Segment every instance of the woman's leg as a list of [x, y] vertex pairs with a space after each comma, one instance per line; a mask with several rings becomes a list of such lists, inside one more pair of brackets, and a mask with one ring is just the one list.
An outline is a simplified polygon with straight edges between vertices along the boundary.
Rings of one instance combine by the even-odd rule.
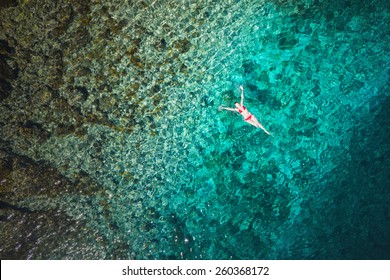
[[252, 118], [251, 120], [246, 120], [247, 123], [252, 125], [256, 127], [259, 127], [255, 121], [254, 122]]
[[262, 124], [257, 120], [258, 119], [254, 116], [253, 115], [250, 121], [251, 124], [257, 127], [262, 129], [263, 131], [269, 135], [271, 134], [262, 126]]

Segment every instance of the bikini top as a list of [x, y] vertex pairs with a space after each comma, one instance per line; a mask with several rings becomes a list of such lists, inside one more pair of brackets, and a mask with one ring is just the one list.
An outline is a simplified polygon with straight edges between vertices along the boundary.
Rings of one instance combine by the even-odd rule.
[[238, 111], [240, 114], [247, 109], [246, 108], [245, 106], [242, 106], [243, 110], [241, 110], [239, 109]]

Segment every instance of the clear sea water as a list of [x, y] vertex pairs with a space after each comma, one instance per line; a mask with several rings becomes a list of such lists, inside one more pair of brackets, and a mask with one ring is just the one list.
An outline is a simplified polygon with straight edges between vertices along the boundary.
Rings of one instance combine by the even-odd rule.
[[[2, 222], [2, 258], [63, 259], [388, 259], [390, 255], [390, 122], [389, 76], [390, 72], [390, 13], [388, 1], [339, 1], [299, 0], [295, 1], [213, 0], [99, 1], [90, 1], [86, 12], [74, 5], [72, 19], [58, 41], [69, 43], [62, 51], [62, 82], [56, 94], [47, 98], [66, 100], [64, 111], [56, 111], [50, 106], [36, 106], [25, 110], [48, 131], [58, 129], [64, 123], [76, 128], [25, 144], [11, 126], [2, 131], [2, 138], [13, 140], [9, 147], [14, 154], [28, 158], [33, 165], [42, 164], [59, 175], [51, 183], [11, 202], [34, 212], [34, 223], [29, 222], [30, 214], [16, 214], [7, 207]], [[246, 106], [273, 135], [268, 135], [245, 122], [235, 113], [217, 110], [219, 105], [232, 106], [240, 97], [239, 85], [244, 86]], [[13, 98], [14, 91], [5, 102], [16, 111], [20, 108]], [[66, 111], [68, 107], [77, 111], [82, 121]], [[20, 5], [6, 12], [20, 13], [24, 7]], [[27, 225], [17, 227], [16, 233], [9, 228], [14, 223]], [[43, 44], [53, 45], [50, 37], [43, 37]], [[21, 175], [14, 170], [10, 176], [14, 179]], [[50, 12], [44, 28], [50, 28]], [[19, 83], [33, 84], [20, 78]], [[77, 37], [81, 29], [86, 33]], [[56, 116], [49, 122], [49, 114]]]

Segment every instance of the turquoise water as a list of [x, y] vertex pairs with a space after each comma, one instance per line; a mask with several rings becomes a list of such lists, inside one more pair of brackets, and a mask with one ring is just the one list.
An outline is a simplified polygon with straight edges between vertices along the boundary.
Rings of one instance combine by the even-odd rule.
[[[1, 131], [2, 144], [1, 225], [3, 245], [0, 252], [1, 258], [64, 259], [388, 259], [390, 250], [389, 89], [390, 60], [389, 55], [390, 18], [388, 1], [211, 1], [94, 1], [85, 5], [65, 3], [38, 5], [33, 1], [0, 10], [16, 21], [2, 20], [1, 40], [6, 40], [13, 31], [18, 41], [9, 40], [9, 67], [19, 66], [18, 75], [12, 79], [13, 91], [2, 100]], [[246, 106], [273, 135], [268, 135], [242, 121], [241, 117], [231, 112], [218, 110], [219, 105], [232, 106], [240, 97], [239, 85], [244, 86]], [[35, 19], [24, 11], [31, 9], [30, 4], [44, 23], [29, 30], [31, 35], [26, 39], [23, 27], [12, 27], [18, 23], [32, 23]], [[31, 48], [31, 60], [25, 59], [20, 53]]]

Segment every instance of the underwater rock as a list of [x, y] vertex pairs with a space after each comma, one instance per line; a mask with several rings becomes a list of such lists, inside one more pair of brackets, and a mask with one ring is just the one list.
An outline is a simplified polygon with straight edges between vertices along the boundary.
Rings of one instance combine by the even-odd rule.
[[34, 140], [38, 142], [39, 143], [41, 143], [46, 140], [50, 137], [50, 134], [44, 129], [42, 124], [30, 120], [22, 127], [20, 127], [19, 132], [23, 137], [29, 141], [33, 141]]
[[187, 39], [181, 39], [183, 40], [179, 40], [175, 42], [174, 47], [178, 50], [179, 50], [180, 53], [184, 53], [188, 52], [191, 46], [191, 44], [189, 40]]
[[32, 210], [26, 207], [22, 207], [3, 201], [0, 200], [0, 209], [11, 209], [17, 211], [19, 211], [23, 213], [27, 213], [32, 212]]
[[0, 56], [7, 56], [11, 54], [14, 54], [15, 52], [14, 48], [10, 47], [8, 42], [5, 40], [0, 40]]
[[83, 86], [76, 86], [76, 90], [80, 93], [81, 93], [81, 97], [82, 95], [81, 99], [84, 101], [88, 99], [89, 93], [87, 88]]
[[161, 52], [165, 50], [167, 46], [166, 40], [163, 37], [161, 40], [157, 41], [154, 45], [154, 46], [157, 51]]
[[244, 68], [244, 73], [246, 74], [250, 74], [254, 72], [255, 71], [255, 67], [256, 67], [254, 62], [249, 60], [245, 60], [242, 64], [243, 70]]
[[264, 71], [261, 72], [257, 80], [264, 83], [268, 85], [269, 83], [269, 76], [268, 72], [264, 70]]
[[279, 49], [284, 50], [292, 49], [298, 42], [294, 35], [282, 33], [278, 37], [278, 45]]
[[0, 9], [5, 8], [14, 7], [18, 6], [18, 1], [16, 0], [4, 0], [0, 1]]
[[161, 89], [162, 88], [158, 85], [154, 85], [152, 88], [152, 90], [154, 93], [158, 93]]
[[1, 80], [0, 78], [0, 102], [1, 102], [6, 99], [10, 96], [10, 93], [12, 89], [12, 87], [10, 83], [4, 80]]
[[7, 41], [3, 40], [0, 40], [0, 102], [8, 98], [11, 92], [12, 88], [10, 81], [17, 78], [18, 76], [19, 69], [18, 68], [12, 69], [7, 62], [12, 58], [10, 56], [14, 54], [15, 52], [14, 48], [10, 47]]

